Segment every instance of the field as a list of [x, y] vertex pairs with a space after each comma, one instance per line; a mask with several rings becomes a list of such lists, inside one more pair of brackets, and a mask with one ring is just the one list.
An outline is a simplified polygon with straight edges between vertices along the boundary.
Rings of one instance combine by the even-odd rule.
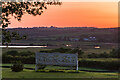
[[[53, 46], [49, 46], [45, 48], [3, 48], [2, 51], [3, 53], [11, 50], [16, 50], [20, 52], [22, 51], [26, 51], [39, 52], [41, 50], [45, 50], [57, 48], [63, 47], [64, 48], [77, 48], [79, 45], [79, 49], [80, 47], [86, 54], [93, 53], [99, 53], [97, 54], [106, 52], [109, 53], [113, 48], [117, 48], [117, 44], [113, 43], [109, 44], [105, 43], [101, 43], [87, 42], [75, 42], [65, 41], [61, 42], [57, 41], [49, 41], [48, 45], [49, 44], [54, 44], [52, 43], [56, 44]], [[41, 41], [41, 42], [38, 43], [38, 42], [35, 44], [41, 44], [42, 45], [47, 43], [45, 41]], [[102, 47], [99, 49], [95, 49], [95, 47], [94, 49], [95, 45], [99, 45]], [[74, 46], [66, 47], [66, 45], [70, 45], [69, 44]]]
[[3, 48], [2, 51], [2, 53], [6, 53], [4, 52], [15, 50], [19, 52], [29, 51], [34, 52], [39, 52], [41, 50], [50, 50], [48, 49], [36, 48]]
[[[106, 70], [95, 69], [87, 68], [85, 68], [79, 67], [79, 71], [80, 69], [79, 73], [75, 73], [70, 71], [72, 70], [64, 70], [65, 72], [35, 72], [35, 70], [25, 69], [21, 72], [12, 72], [10, 68], [2, 68], [2, 77], [5, 78], [118, 78], [118, 73], [116, 72], [104, 72]], [[47, 71], [47, 70], [49, 71], [51, 69], [59, 69], [64, 67], [49, 66], [44, 69]], [[29, 68], [33, 68], [36, 66], [31, 64], [30, 65], [28, 64], [23, 66]], [[9, 66], [12, 64], [4, 64], [1, 66]], [[87, 71], [82, 71], [84, 70], [89, 70]], [[104, 71], [102, 72], [98, 72], [100, 71]], [[66, 68], [65, 66], [64, 69]], [[65, 71], [69, 71], [67, 72]], [[92, 72], [89, 72], [90, 71]]]

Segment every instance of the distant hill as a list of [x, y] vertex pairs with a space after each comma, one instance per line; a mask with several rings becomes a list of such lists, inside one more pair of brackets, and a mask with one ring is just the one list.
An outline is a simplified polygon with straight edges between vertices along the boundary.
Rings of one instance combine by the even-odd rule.
[[75, 39], [79, 41], [85, 41], [85, 39], [89, 39], [91, 37], [95, 37], [95, 40], [89, 40], [87, 41], [103, 42], [117, 42], [117, 37], [118, 33], [117, 28], [102, 28], [86, 27], [69, 27], [65, 28], [49, 27], [51, 28], [43, 27], [35, 27], [31, 28], [12, 28], [7, 30], [14, 32], [12, 31], [16, 31], [21, 35], [27, 34], [26, 35], [28, 36], [27, 41], [34, 41], [32, 40], [37, 41], [56, 41], [58, 40], [65, 41], [69, 40], [68, 41], [76, 40]]

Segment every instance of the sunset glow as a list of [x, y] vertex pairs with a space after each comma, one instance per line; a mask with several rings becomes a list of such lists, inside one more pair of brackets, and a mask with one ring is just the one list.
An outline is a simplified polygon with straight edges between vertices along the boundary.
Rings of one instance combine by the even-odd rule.
[[11, 18], [11, 25], [8, 26], [11, 27], [43, 27], [41, 26], [47, 27], [51, 26], [62, 27], [96, 27], [103, 28], [118, 27], [118, 3], [116, 2], [62, 2], [64, 3], [60, 6], [50, 5], [47, 10], [44, 10], [43, 14], [40, 16], [34, 16], [26, 14], [22, 17], [22, 21], [20, 22], [17, 21], [17, 20], [12, 17]]

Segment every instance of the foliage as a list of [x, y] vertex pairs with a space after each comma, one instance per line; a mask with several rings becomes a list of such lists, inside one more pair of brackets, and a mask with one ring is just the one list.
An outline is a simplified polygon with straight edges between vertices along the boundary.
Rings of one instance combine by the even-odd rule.
[[110, 56], [110, 54], [109, 54], [105, 52], [100, 54], [92, 53], [87, 55], [88, 58], [109, 58]]
[[24, 52], [20, 52], [20, 54], [19, 52], [20, 56], [30, 56], [31, 55], [35, 56], [35, 53], [33, 52], [28, 51]]
[[66, 48], [58, 48], [54, 49], [45, 51], [41, 51], [39, 52], [50, 53], [58, 52], [61, 53], [74, 53], [72, 54], [78, 53], [78, 57], [82, 57], [80, 56], [84, 54], [84, 52], [82, 50], [78, 49], [74, 48], [76, 49]]
[[12, 66], [11, 68], [13, 72], [18, 72], [23, 71], [23, 67], [24, 68], [22, 63], [20, 62], [22, 61], [15, 61]]
[[69, 48], [59, 48], [51, 50], [51, 52], [55, 52], [66, 53], [72, 49]]
[[79, 58], [83, 56], [82, 55], [85, 53], [80, 49], [74, 49], [69, 52], [71, 53], [78, 53], [78, 56]]
[[89, 59], [90, 60], [86, 59], [81, 59], [79, 62], [79, 66], [82, 67], [87, 67], [92, 68], [103, 69], [110, 70], [114, 70], [118, 71], [120, 67], [120, 61], [118, 60], [112, 60], [112, 59], [108, 61], [109, 60], [103, 59], [103, 61], [101, 57], [101, 60], [97, 60]]
[[3, 34], [2, 38], [3, 36], [2, 41], [3, 39], [2, 43], [4, 44], [5, 42], [8, 46], [8, 43], [12, 42], [11, 41], [11, 39], [16, 38], [14, 39], [18, 40], [22, 38], [25, 38], [26, 40], [26, 35], [25, 35], [21, 37], [20, 37], [18, 33], [14, 32], [10, 33], [7, 29], [8, 25], [11, 24], [10, 20], [9, 15], [11, 15], [16, 19], [19, 21], [21, 21], [22, 16], [26, 13], [27, 13], [34, 16], [39, 15], [41, 15], [43, 13], [44, 9], [47, 9], [47, 5], [61, 5], [61, 2], [55, 1], [57, 0], [53, 0], [49, 1], [45, 0], [44, 1], [34, 2], [3, 2], [2, 5], [2, 22], [1, 20], [2, 26], [2, 34]]
[[22, 62], [23, 63], [31, 64], [35, 63], [35, 53], [33, 52], [28, 51], [22, 52], [13, 51], [9, 51], [5, 53], [2, 55], [3, 64], [4, 63], [10, 63], [17, 60]]
[[92, 53], [87, 55], [88, 58], [120, 58], [120, 48], [116, 49], [111, 49], [113, 50], [109, 53], [107, 53], [105, 52], [100, 54]]
[[120, 58], [120, 48], [116, 49], [112, 49], [111, 53], [110, 51], [110, 56], [114, 58]]
[[[5, 54], [8, 55], [14, 56], [18, 55], [18, 51], [12, 50], [14, 51], [9, 51]], [[4, 54], [3, 53], [3, 55], [4, 55]]]
[[39, 65], [39, 69], [43, 69], [47, 66], [44, 65]]
[[[2, 57], [3, 55], [2, 61], [3, 59], [3, 63], [10, 63], [12, 61], [18, 60], [22, 62], [22, 63], [33, 64], [35, 63], [35, 53], [30, 51], [27, 51], [19, 52], [12, 50], [14, 51], [9, 51], [3, 54]], [[72, 53], [73, 54], [78, 52], [78, 57], [82, 57], [80, 56], [84, 53], [82, 51], [77, 49], [63, 48], [56, 48], [58, 49], [46, 50], [41, 51], [39, 52], [46, 53], [52, 53], [56, 52], [63, 53]]]
[[[108, 58], [118, 58], [117, 53], [118, 55], [117, 51], [118, 53], [120, 49], [113, 49], [110, 53], [106, 53], [106, 52], [99, 54], [91, 53], [93, 54], [88, 54], [86, 58], [89, 58], [87, 59], [81, 58], [83, 59], [79, 60], [79, 66], [84, 67], [96, 68], [105, 69], [114, 70], [118, 70], [120, 64], [119, 64], [120, 62], [117, 60], [113, 60]], [[21, 52], [13, 51], [9, 51], [3, 54], [3, 58], [2, 59], [3, 63], [12, 63], [10, 62], [15, 61], [17, 60], [23, 62], [21, 63], [31, 64], [35, 64], [35, 53], [33, 52], [28, 51], [24, 52], [25, 51]], [[70, 53], [70, 50], [72, 54], [80, 50], [75, 49], [63, 48], [57, 48], [59, 49], [47, 50], [43, 50], [40, 52], [46, 52], [44, 53], [48, 52], [47, 53], [53, 52], [52, 53], [57, 51], [60, 52], [61, 52], [61, 51], [66, 53]], [[82, 57], [82, 55], [80, 54], [81, 56], [79, 57]], [[95, 60], [92, 58], [96, 58]], [[42, 66], [43, 68], [45, 67], [43, 66]], [[109, 59], [107, 60], [105, 59]]]

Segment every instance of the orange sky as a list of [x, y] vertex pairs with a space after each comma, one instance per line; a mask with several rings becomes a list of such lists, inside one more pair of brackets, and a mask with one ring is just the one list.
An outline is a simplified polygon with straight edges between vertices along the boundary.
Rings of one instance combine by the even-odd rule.
[[20, 22], [11, 17], [11, 25], [8, 26], [11, 27], [37, 27], [46, 26], [48, 27], [54, 25], [52, 26], [63, 27], [83, 27], [87, 26], [94, 27], [101, 27], [99, 28], [108, 27], [118, 27], [118, 3], [116, 2], [62, 2], [64, 3], [60, 6], [59, 6], [51, 5], [53, 6], [48, 6], [48, 9], [44, 11], [44, 13], [40, 16], [34, 16], [26, 14], [22, 17], [22, 21]]

